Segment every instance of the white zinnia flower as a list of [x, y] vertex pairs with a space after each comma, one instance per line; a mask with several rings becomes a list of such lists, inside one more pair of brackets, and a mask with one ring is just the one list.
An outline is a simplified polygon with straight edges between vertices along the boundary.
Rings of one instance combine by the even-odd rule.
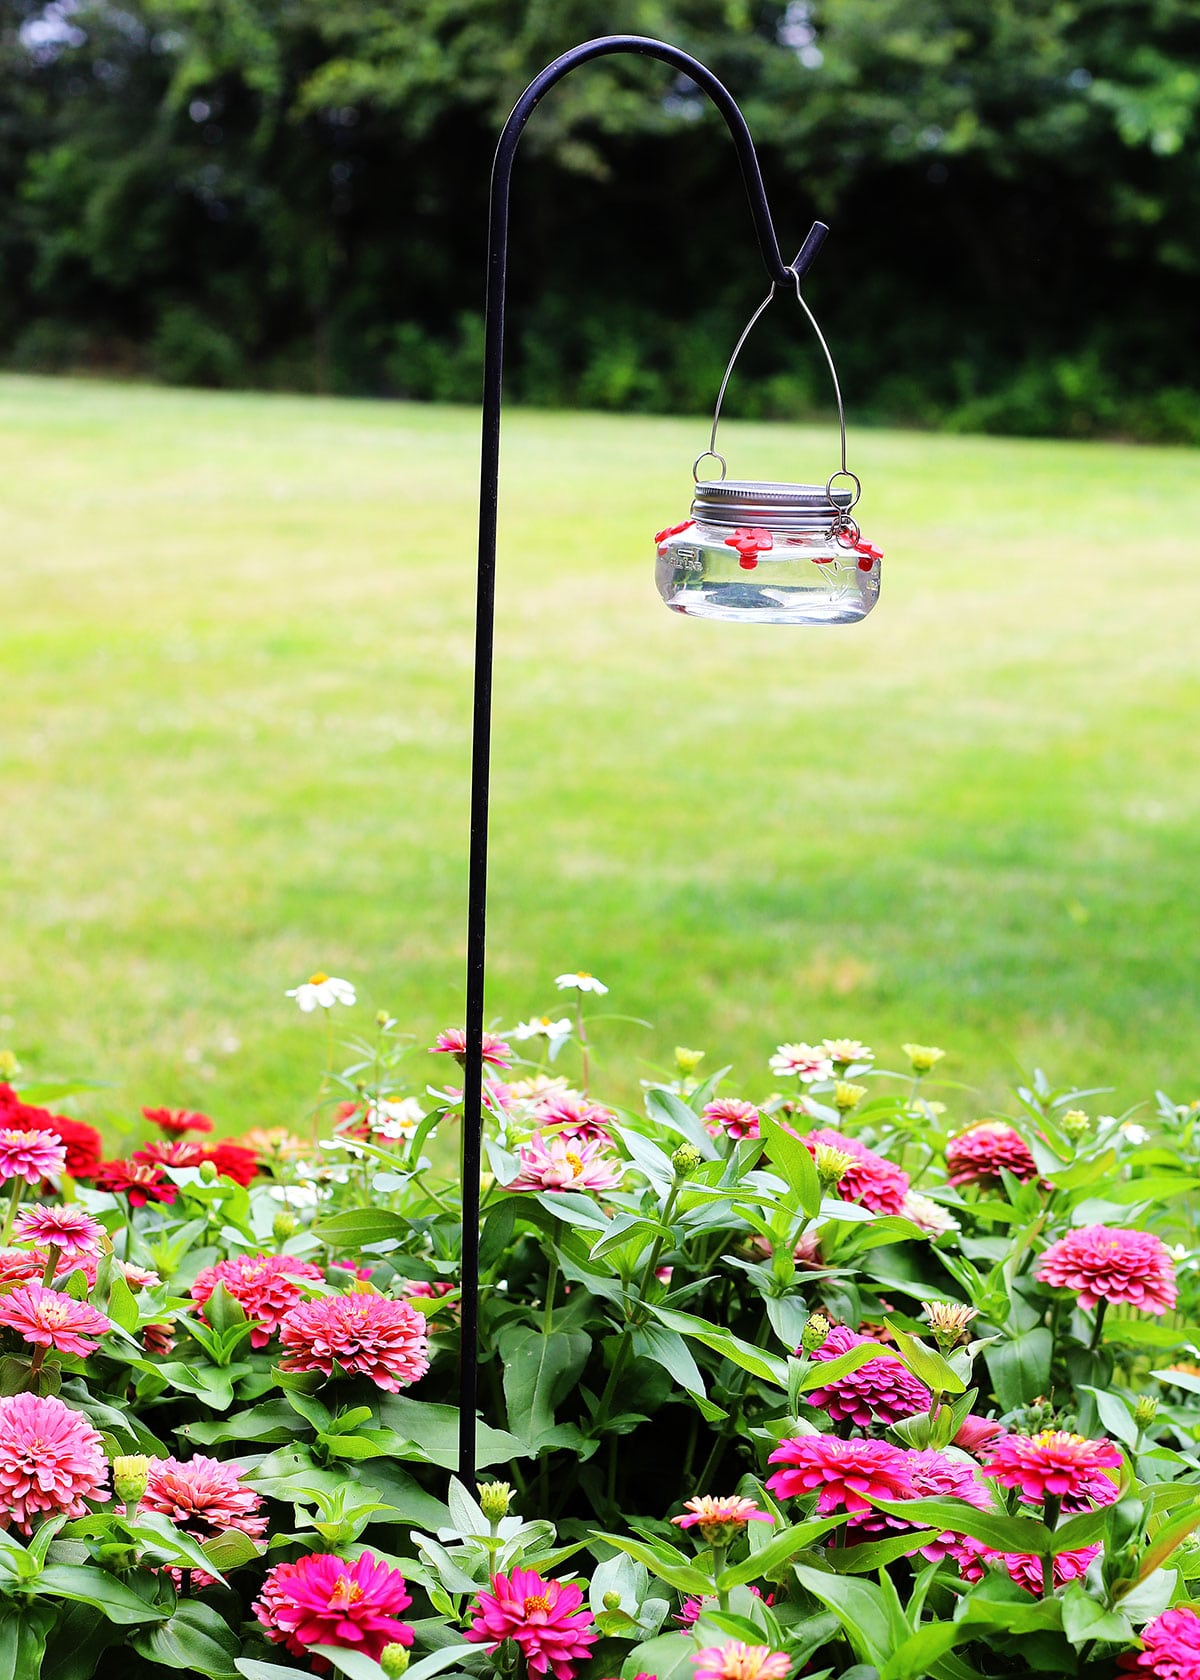
[[348, 1006], [354, 1005], [356, 1001], [355, 987], [346, 980], [317, 971], [305, 983], [287, 992], [286, 996], [295, 998], [301, 1011], [307, 1013], [314, 1011], [318, 1006], [328, 1009], [339, 1003]]
[[927, 1196], [910, 1190], [905, 1197], [901, 1211], [901, 1215], [935, 1238], [947, 1232], [958, 1232], [962, 1227], [949, 1211]]
[[520, 1022], [509, 1036], [521, 1041], [543, 1036], [550, 1040], [568, 1037], [572, 1030], [571, 1018], [565, 1017], [555, 1020], [545, 1016], [532, 1018], [527, 1022]]
[[607, 994], [608, 987], [591, 974], [582, 971], [577, 973], [565, 974], [558, 976], [555, 983], [561, 989], [577, 989], [584, 992], [593, 992], [600, 995]]
[[807, 1083], [831, 1078], [833, 1073], [833, 1062], [824, 1049], [805, 1044], [785, 1044], [779, 1046], [769, 1060], [769, 1066], [772, 1072], [780, 1076], [792, 1075]]
[[366, 1112], [366, 1118], [372, 1133], [394, 1141], [411, 1141], [426, 1114], [415, 1097], [407, 1097], [396, 1101], [382, 1101], [369, 1105]]

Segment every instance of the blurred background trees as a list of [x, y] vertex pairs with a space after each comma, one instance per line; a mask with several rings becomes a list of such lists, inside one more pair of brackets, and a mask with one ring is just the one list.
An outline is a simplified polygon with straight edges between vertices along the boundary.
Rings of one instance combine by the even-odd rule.
[[[172, 381], [477, 400], [487, 181], [497, 131], [518, 92], [537, 68], [574, 42], [615, 30], [658, 35], [691, 50], [728, 82], [756, 134], [781, 239], [796, 246], [815, 215], [834, 229], [807, 290], [832, 339], [856, 417], [1018, 433], [1112, 434], [1200, 443], [1200, 337], [1194, 329], [1200, 252], [1200, 12], [1190, 0], [523, 0], [0, 0], [0, 358], [11, 367], [145, 372]], [[688, 83], [658, 64], [621, 57], [580, 69], [549, 96], [526, 134], [516, 182], [511, 391], [528, 403], [693, 411], [710, 405], [735, 334], [765, 287], [721, 119]], [[770, 341], [750, 346], [729, 410], [790, 418], [829, 407], [822, 367], [794, 309], [781, 302]]]

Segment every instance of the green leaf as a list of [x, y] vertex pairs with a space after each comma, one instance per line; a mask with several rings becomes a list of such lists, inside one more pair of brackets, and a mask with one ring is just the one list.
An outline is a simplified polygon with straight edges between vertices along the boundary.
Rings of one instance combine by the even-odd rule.
[[993, 1344], [986, 1349], [984, 1355], [995, 1392], [1003, 1410], [1010, 1411], [1028, 1403], [1048, 1390], [1053, 1343], [1050, 1332], [1046, 1327], [1038, 1327], [1008, 1340]]
[[47, 1596], [55, 1596], [92, 1605], [113, 1622], [122, 1625], [130, 1625], [159, 1620], [169, 1614], [169, 1610], [153, 1607], [113, 1576], [101, 1569], [82, 1565], [47, 1565], [38, 1578], [38, 1592]]
[[555, 1409], [576, 1385], [591, 1350], [591, 1338], [586, 1332], [554, 1330], [548, 1335], [527, 1325], [501, 1333], [499, 1343], [503, 1368], [503, 1384], [509, 1428], [535, 1453], [546, 1435], [555, 1428]]
[[55, 1621], [55, 1608], [48, 1604], [23, 1604], [20, 1610], [0, 1617], [0, 1680], [32, 1680], [41, 1675], [47, 1637]]
[[672, 1632], [659, 1635], [637, 1646], [626, 1656], [621, 1669], [623, 1680], [633, 1680], [637, 1674], [651, 1674], [658, 1680], [694, 1680], [695, 1666], [692, 1660], [697, 1650], [695, 1642], [688, 1634]]
[[265, 1402], [225, 1419], [207, 1422], [201, 1421], [183, 1425], [179, 1431], [188, 1441], [203, 1445], [211, 1445], [230, 1441], [241, 1442], [284, 1443], [294, 1440], [298, 1432], [296, 1412], [288, 1401], [280, 1399]]
[[1139, 1433], [1137, 1425], [1128, 1407], [1118, 1395], [1106, 1389], [1100, 1389], [1084, 1384], [1078, 1384], [1078, 1391], [1092, 1395], [1101, 1422], [1109, 1433], [1131, 1449], [1135, 1444]]
[[719, 1153], [712, 1138], [707, 1134], [697, 1114], [675, 1094], [661, 1089], [651, 1089], [646, 1092], [645, 1105], [649, 1117], [694, 1145], [706, 1160], [716, 1159]]
[[809, 1566], [796, 1564], [793, 1571], [801, 1585], [838, 1617], [857, 1656], [881, 1669], [889, 1654], [892, 1642], [890, 1619], [880, 1587], [863, 1580], [829, 1574]]
[[414, 1663], [406, 1670], [404, 1680], [432, 1680], [433, 1676], [464, 1661], [466, 1657], [480, 1650], [477, 1644], [457, 1640], [439, 1649], [431, 1652]]
[[[458, 1413], [456, 1408], [418, 1400], [407, 1396], [386, 1394], [381, 1397], [378, 1408], [382, 1423], [420, 1449], [420, 1456], [444, 1468], [456, 1468], [458, 1461]], [[476, 1424], [477, 1468], [484, 1468], [513, 1459], [532, 1456], [525, 1444], [516, 1435], [482, 1424]]]
[[222, 1575], [257, 1560], [266, 1548], [262, 1543], [257, 1543], [249, 1536], [236, 1529], [228, 1529], [202, 1542], [202, 1550], [209, 1561], [212, 1572]]
[[685, 1594], [703, 1596], [709, 1593], [711, 1584], [709, 1576], [690, 1563], [674, 1548], [663, 1542], [654, 1543], [605, 1533], [601, 1538], [615, 1549], [644, 1564], [654, 1576]]
[[665, 1307], [652, 1305], [650, 1309], [662, 1324], [702, 1344], [751, 1374], [771, 1383], [786, 1391], [787, 1383], [787, 1361], [746, 1343], [725, 1329], [712, 1325], [709, 1321]]
[[204, 1675], [210, 1680], [238, 1680], [239, 1671], [235, 1663], [242, 1642], [215, 1609], [197, 1599], [180, 1602], [171, 1618], [148, 1630], [140, 1630], [130, 1638], [134, 1649], [148, 1661], [183, 1672]]
[[309, 1648], [314, 1656], [323, 1658], [340, 1674], [347, 1676], [347, 1680], [384, 1680], [383, 1670], [379, 1664], [364, 1653], [348, 1648], [323, 1645], [314, 1645]]
[[345, 1210], [316, 1221], [312, 1227], [314, 1234], [330, 1247], [352, 1249], [389, 1241], [401, 1242], [412, 1234], [412, 1222], [409, 1216], [380, 1207]]
[[[90, 1605], [65, 1601], [45, 1605], [52, 1625], [40, 1671], [40, 1680], [92, 1680], [101, 1656], [107, 1649], [125, 1639], [121, 1628], [111, 1623]], [[39, 1674], [38, 1669], [20, 1671], [15, 1680], [26, 1680], [26, 1673]], [[29, 1606], [24, 1614], [29, 1614], [33, 1607]]]
[[1135, 1636], [1132, 1625], [1124, 1615], [1117, 1611], [1109, 1611], [1089, 1595], [1078, 1580], [1071, 1580], [1062, 1593], [1062, 1626], [1065, 1637], [1077, 1649], [1092, 1640], [1124, 1645], [1131, 1644]]
[[312, 1668], [303, 1670], [290, 1666], [284, 1666], [249, 1658], [241, 1657], [234, 1659], [237, 1673], [246, 1680], [312, 1680]]
[[814, 1361], [798, 1384], [798, 1393], [805, 1393], [839, 1381], [868, 1363], [877, 1360], [893, 1360], [898, 1364], [902, 1362], [890, 1350], [874, 1342], [866, 1341], [827, 1361]]
[[919, 1526], [934, 1528], [939, 1532], [951, 1531], [971, 1536], [996, 1551], [1007, 1553], [1032, 1553], [1040, 1555], [1051, 1548], [1054, 1536], [1043, 1523], [1027, 1518], [981, 1511], [963, 1501], [947, 1498], [925, 1498], [906, 1501], [871, 1500], [872, 1506]]
[[949, 1623], [941, 1622], [924, 1625], [899, 1644], [881, 1670], [879, 1680], [919, 1680], [935, 1671], [932, 1665], [955, 1646], [976, 1637], [973, 1631], [963, 1627], [962, 1623]]
[[796, 1193], [803, 1212], [810, 1218], [814, 1218], [820, 1213], [822, 1198], [820, 1183], [812, 1156], [803, 1142], [784, 1128], [774, 1117], [764, 1113], [760, 1117], [760, 1136], [770, 1160], [784, 1178], [788, 1188]]
[[888, 1318], [885, 1323], [909, 1372], [933, 1391], [953, 1395], [961, 1394], [966, 1389], [966, 1383], [943, 1356], [897, 1326]]
[[795, 1556], [810, 1548], [814, 1542], [846, 1521], [849, 1513], [844, 1512], [825, 1518], [813, 1518], [794, 1525], [772, 1537], [745, 1560], [725, 1569], [721, 1576], [722, 1589], [727, 1590], [764, 1578], [779, 1578]]
[[894, 1535], [882, 1540], [870, 1541], [829, 1550], [827, 1560], [836, 1573], [843, 1574], [862, 1574], [871, 1573], [915, 1552], [921, 1546], [936, 1538], [939, 1531], [934, 1528]]
[[632, 1344], [635, 1355], [650, 1359], [666, 1371], [681, 1388], [703, 1403], [701, 1410], [707, 1422], [720, 1421], [728, 1415], [724, 1410], [706, 1399], [706, 1387], [698, 1367], [682, 1336], [660, 1324], [647, 1323], [633, 1332]]

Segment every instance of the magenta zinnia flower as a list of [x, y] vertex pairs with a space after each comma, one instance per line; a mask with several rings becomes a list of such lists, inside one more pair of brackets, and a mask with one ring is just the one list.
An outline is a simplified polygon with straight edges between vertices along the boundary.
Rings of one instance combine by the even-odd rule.
[[[1033, 1595], [1040, 1595], [1042, 1590], [1042, 1559], [1034, 1554], [1001, 1554], [985, 1548], [976, 1548], [962, 1564], [963, 1579], [975, 1582], [983, 1577], [985, 1563], [1001, 1565], [1014, 1582]], [[1098, 1544], [1078, 1550], [1061, 1552], [1055, 1555], [1053, 1566], [1053, 1584], [1056, 1588], [1085, 1575], [1091, 1562], [1101, 1550]]]
[[[980, 1510], [993, 1509], [993, 1504], [985, 1487], [976, 1479], [974, 1467], [970, 1463], [933, 1449], [909, 1451], [906, 1462], [918, 1498], [956, 1498]], [[938, 1561], [949, 1554], [964, 1562], [978, 1547], [977, 1543], [957, 1531], [950, 1530], [942, 1533], [919, 1549], [928, 1561]]]
[[324, 1273], [311, 1262], [284, 1255], [260, 1255], [238, 1255], [201, 1270], [190, 1288], [192, 1298], [203, 1305], [209, 1298], [218, 1282], [242, 1306], [248, 1317], [259, 1321], [250, 1336], [251, 1347], [265, 1347], [287, 1313], [304, 1300], [303, 1281], [324, 1282]]
[[1143, 1650], [1124, 1654], [1120, 1660], [1121, 1669], [1144, 1676], [1153, 1676], [1155, 1680], [1195, 1680], [1200, 1674], [1200, 1615], [1189, 1607], [1180, 1606], [1167, 1610], [1147, 1624], [1141, 1631]]
[[557, 1680], [572, 1680], [575, 1662], [588, 1656], [588, 1648], [597, 1638], [591, 1613], [581, 1608], [583, 1600], [579, 1587], [544, 1578], [532, 1570], [514, 1569], [511, 1576], [497, 1575], [491, 1578], [491, 1592], [479, 1592], [472, 1608], [475, 1618], [466, 1634], [467, 1640], [484, 1643], [494, 1651], [503, 1640], [512, 1638], [523, 1652], [530, 1672], [543, 1675], [551, 1671]]
[[735, 1496], [698, 1496], [685, 1502], [685, 1514], [671, 1518], [672, 1523], [682, 1528], [697, 1526], [704, 1540], [713, 1544], [725, 1544], [752, 1520], [773, 1523], [774, 1517], [760, 1510], [752, 1499]]
[[311, 1554], [293, 1563], [283, 1563], [270, 1570], [252, 1610], [272, 1642], [283, 1645], [294, 1656], [305, 1657], [309, 1646], [322, 1645], [359, 1650], [376, 1662], [387, 1644], [412, 1645], [414, 1631], [395, 1617], [412, 1603], [403, 1574], [366, 1551], [351, 1563], [329, 1553]]
[[293, 1308], [279, 1323], [280, 1341], [289, 1354], [280, 1368], [290, 1371], [320, 1371], [332, 1377], [335, 1361], [346, 1373], [366, 1375], [380, 1388], [393, 1393], [422, 1376], [429, 1367], [426, 1319], [404, 1301], [373, 1293], [354, 1293], [321, 1297]]
[[57, 1249], [63, 1259], [74, 1259], [84, 1255], [95, 1255], [100, 1251], [104, 1230], [100, 1223], [76, 1206], [47, 1206], [24, 1209], [19, 1214], [13, 1228], [13, 1240]]
[[37, 1184], [48, 1178], [58, 1178], [64, 1173], [66, 1165], [66, 1148], [55, 1133], [47, 1131], [7, 1128], [0, 1131], [0, 1182], [22, 1177], [30, 1184]]
[[[465, 1066], [467, 1044], [466, 1031], [460, 1028], [449, 1028], [438, 1033], [434, 1046], [430, 1047], [431, 1053], [448, 1053]], [[501, 1068], [510, 1067], [513, 1053], [507, 1042], [495, 1035], [485, 1032], [482, 1036], [482, 1062]]]
[[1125, 1303], [1157, 1316], [1175, 1306], [1177, 1289], [1173, 1263], [1162, 1241], [1152, 1233], [1094, 1225], [1071, 1231], [1042, 1254], [1035, 1275], [1043, 1282], [1077, 1291], [1081, 1307], [1091, 1309], [1101, 1300], [1112, 1304]]
[[828, 1436], [785, 1438], [769, 1456], [769, 1462], [788, 1466], [772, 1474], [765, 1485], [781, 1498], [798, 1497], [817, 1492], [817, 1512], [823, 1516], [841, 1508], [853, 1513], [871, 1510], [870, 1499], [901, 1500], [914, 1497], [914, 1488], [904, 1452], [883, 1441], [858, 1439], [847, 1441]]
[[86, 1358], [99, 1344], [92, 1338], [101, 1335], [111, 1327], [109, 1319], [88, 1304], [37, 1282], [30, 1282], [14, 1289], [0, 1299], [0, 1326], [15, 1330], [27, 1343]]
[[731, 1098], [715, 1100], [705, 1105], [703, 1112], [706, 1128], [714, 1136], [723, 1133], [736, 1142], [746, 1138], [757, 1139], [760, 1135], [760, 1118], [758, 1109], [749, 1102]]
[[0, 1399], [0, 1527], [13, 1523], [25, 1534], [32, 1532], [36, 1518], [60, 1513], [72, 1519], [86, 1514], [85, 1500], [94, 1497], [104, 1485], [108, 1467], [100, 1435], [86, 1419], [55, 1397], [40, 1397], [28, 1392]]
[[1019, 1488], [1024, 1501], [1043, 1504], [1047, 1498], [1058, 1500], [1065, 1511], [1082, 1511], [1115, 1502], [1118, 1488], [1104, 1469], [1118, 1469], [1123, 1461], [1119, 1450], [1110, 1440], [1091, 1441], [1079, 1435], [1059, 1430], [1048, 1430], [1031, 1437], [1014, 1434], [1005, 1435], [991, 1447], [982, 1465], [986, 1473], [1002, 1486]]
[[[830, 1384], [811, 1391], [807, 1396], [809, 1403], [827, 1411], [834, 1422], [849, 1420], [865, 1430], [874, 1422], [890, 1425], [901, 1419], [929, 1409], [932, 1397], [927, 1387], [909, 1373], [896, 1355], [882, 1349], [880, 1356]], [[871, 1340], [844, 1327], [835, 1327], [813, 1356], [816, 1361], [827, 1362]]]
[[570, 1092], [551, 1094], [540, 1099], [533, 1108], [533, 1117], [540, 1128], [554, 1128], [562, 1135], [568, 1133], [579, 1142], [594, 1142], [611, 1147], [613, 1141], [608, 1128], [618, 1119], [615, 1112], [601, 1104]]
[[951, 1185], [970, 1183], [997, 1185], [1002, 1182], [1002, 1168], [1021, 1181], [1037, 1178], [1038, 1174], [1036, 1163], [1027, 1144], [1013, 1127], [1001, 1121], [983, 1121], [950, 1140], [946, 1148], [947, 1179]]
[[835, 1188], [835, 1193], [840, 1199], [858, 1203], [880, 1214], [902, 1214], [910, 1182], [908, 1175], [895, 1165], [856, 1140], [831, 1129], [818, 1129], [805, 1135], [802, 1140], [814, 1157], [818, 1145], [824, 1144], [853, 1157], [853, 1162]]
[[566, 1190], [602, 1191], [614, 1188], [620, 1183], [623, 1167], [619, 1159], [598, 1142], [583, 1142], [573, 1138], [539, 1132], [517, 1153], [521, 1171], [506, 1188], [513, 1191]]
[[150, 1460], [147, 1484], [139, 1509], [157, 1512], [167, 1516], [175, 1525], [204, 1540], [232, 1528], [256, 1538], [267, 1530], [267, 1518], [259, 1514], [263, 1497], [243, 1482], [237, 1466], [198, 1454], [186, 1463], [173, 1457]]
[[772, 1652], [768, 1646], [752, 1646], [731, 1640], [722, 1647], [708, 1647], [693, 1655], [690, 1660], [697, 1665], [695, 1680], [785, 1680], [792, 1666], [791, 1661], [785, 1654]]

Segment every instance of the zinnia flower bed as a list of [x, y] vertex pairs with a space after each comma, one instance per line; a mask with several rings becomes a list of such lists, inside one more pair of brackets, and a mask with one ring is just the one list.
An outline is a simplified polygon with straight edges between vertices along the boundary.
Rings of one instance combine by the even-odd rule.
[[[909, 1044], [889, 1069], [859, 1040], [790, 1041], [744, 1079], [683, 1048], [634, 1111], [609, 1104], [589, 1078], [588, 1006], [606, 992], [594, 975], [563, 974], [573, 1013], [537, 1015], [485, 1040], [486, 1176], [481, 1203], [479, 1483], [456, 1480], [461, 1221], [455, 1172], [465, 1035], [454, 1023], [414, 1051], [384, 1013], [341, 1076], [328, 1069], [310, 1115], [226, 1139], [208, 1115], [147, 1106], [120, 1159], [107, 1159], [96, 1129], [37, 1104], [36, 1089], [0, 1089], [0, 1675], [33, 1680], [143, 1680], [167, 1670], [225, 1680], [545, 1677], [550, 1680], [975, 1680], [1035, 1674], [1200, 1680], [1200, 1328], [1194, 1219], [1199, 1106], [1167, 1099], [1122, 1116], [1037, 1074], [999, 1115], [974, 1110], [957, 1071], [940, 1087], [941, 1049]], [[354, 1007], [351, 983], [320, 974], [290, 994], [307, 1014]]]

